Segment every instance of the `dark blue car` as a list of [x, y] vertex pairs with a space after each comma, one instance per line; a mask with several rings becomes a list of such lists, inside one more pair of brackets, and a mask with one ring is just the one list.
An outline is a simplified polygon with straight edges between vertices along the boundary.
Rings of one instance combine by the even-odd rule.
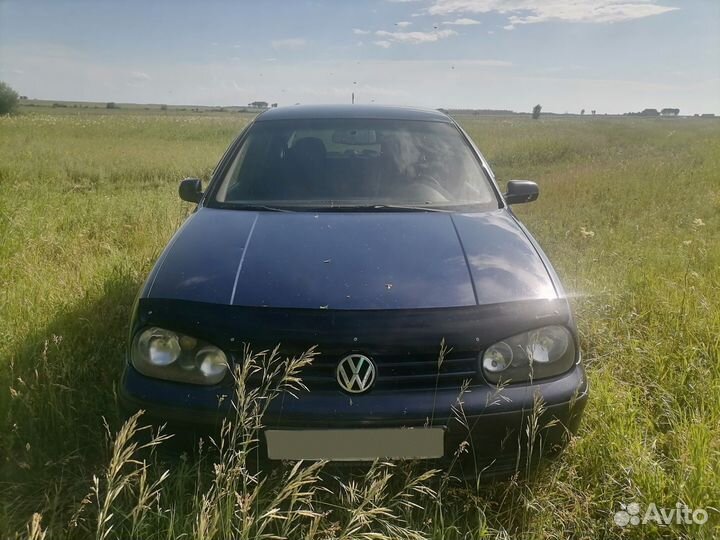
[[[121, 401], [128, 411], [143, 409], [151, 420], [188, 429], [213, 428], [228, 413], [233, 389], [233, 366], [242, 361], [244, 343], [259, 351], [280, 344], [282, 353], [292, 355], [316, 345], [320, 354], [301, 374], [309, 390], [293, 398], [275, 400], [266, 411], [260, 449], [267, 460], [321, 459], [359, 461], [381, 458], [450, 461], [464, 440], [475, 471], [507, 472], [534, 456], [558, 452], [577, 428], [588, 394], [575, 323], [560, 282], [543, 252], [508, 206], [536, 200], [539, 188], [530, 181], [510, 181], [505, 194], [500, 193], [489, 165], [461, 128], [449, 116], [433, 110], [356, 105], [352, 106], [301, 106], [273, 109], [258, 116], [231, 145], [214, 172], [205, 192], [196, 178], [181, 182], [180, 197], [198, 205], [164, 250], [138, 296], [132, 319], [128, 363], [122, 380]], [[443, 339], [448, 351], [440, 363], [437, 359]], [[466, 420], [457, 419], [458, 398]]]

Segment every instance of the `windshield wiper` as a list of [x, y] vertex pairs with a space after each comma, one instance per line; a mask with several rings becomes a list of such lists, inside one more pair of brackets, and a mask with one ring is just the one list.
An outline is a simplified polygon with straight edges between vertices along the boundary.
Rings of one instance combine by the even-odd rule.
[[260, 210], [265, 211], [280, 212], [293, 213], [297, 211], [286, 207], [278, 207], [266, 205], [258, 204], [231, 204], [232, 208], [240, 210]]
[[451, 213], [457, 211], [456, 209], [441, 208], [430, 206], [404, 205], [394, 204], [370, 204], [366, 205], [338, 204], [320, 205], [322, 206], [311, 205], [275, 206], [262, 204], [242, 203], [225, 203], [229, 207], [238, 210], [284, 212], [288, 213], [305, 212], [328, 212], [339, 211], [358, 212], [378, 210], [381, 211], [402, 211], [409, 212], [419, 211], [430, 212]]
[[359, 209], [363, 210], [368, 209], [386, 210], [407, 211], [419, 211], [436, 212], [447, 213], [452, 212], [455, 210], [439, 208], [430, 206], [399, 205], [393, 204], [375, 204], [372, 205], [352, 207], [354, 209]]

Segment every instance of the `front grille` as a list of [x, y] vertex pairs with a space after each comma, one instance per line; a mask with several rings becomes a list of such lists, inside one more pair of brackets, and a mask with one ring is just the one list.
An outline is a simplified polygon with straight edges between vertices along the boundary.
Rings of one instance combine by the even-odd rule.
[[[376, 380], [373, 389], [378, 390], [425, 389], [444, 388], [459, 388], [466, 379], [477, 380], [478, 353], [456, 353], [452, 352], [447, 355], [442, 364], [438, 367], [437, 353], [427, 354], [365, 354], [374, 361], [377, 368]], [[336, 369], [339, 362], [348, 352], [341, 354], [321, 354], [315, 358], [312, 364], [304, 369], [300, 375], [303, 382], [310, 390], [323, 391], [339, 391], [340, 387], [336, 378]]]

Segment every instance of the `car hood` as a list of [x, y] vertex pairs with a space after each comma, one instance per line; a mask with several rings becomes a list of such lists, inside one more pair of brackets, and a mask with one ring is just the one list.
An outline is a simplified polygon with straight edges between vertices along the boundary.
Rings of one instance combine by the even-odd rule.
[[549, 270], [538, 251], [508, 210], [466, 214], [438, 212], [252, 212], [233, 210], [201, 208], [186, 221], [170, 242], [149, 277], [143, 293], [145, 297], [258, 307], [359, 310], [368, 309], [412, 309], [471, 306], [558, 296]]

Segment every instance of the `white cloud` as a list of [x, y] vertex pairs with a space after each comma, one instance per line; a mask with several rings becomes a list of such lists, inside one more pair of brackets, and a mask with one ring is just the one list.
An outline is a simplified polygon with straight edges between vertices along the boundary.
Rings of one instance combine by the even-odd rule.
[[[422, 32], [418, 31], [408, 32], [391, 32], [379, 30], [375, 32], [376, 36], [383, 38], [383, 42], [382, 46], [386, 48], [392, 43], [417, 44], [436, 42], [437, 41], [457, 34], [455, 30], [446, 29], [444, 30], [436, 30], [429, 32]], [[378, 41], [374, 44], [380, 44]]]
[[371, 31], [358, 28], [353, 28], [353, 33], [357, 35], [366, 35], [371, 33]]
[[508, 61], [498, 60], [494, 60], [491, 59], [487, 60], [473, 60], [457, 62], [456, 65], [466, 65], [470, 67], [478, 67], [476, 66], [485, 67], [511, 67], [512, 63]]
[[441, 24], [448, 25], [462, 26], [469, 25], [476, 25], [481, 24], [480, 21], [474, 19], [468, 18], [459, 18], [453, 21], [446, 21]]
[[387, 48], [391, 47], [392, 43], [386, 40], [379, 40], [373, 42], [374, 44], [383, 48]]
[[434, 4], [427, 9], [429, 13], [435, 15], [445, 15], [453, 13], [483, 13], [494, 12], [511, 15], [506, 29], [512, 29], [517, 25], [539, 23], [549, 21], [582, 22], [589, 23], [610, 23], [642, 18], [669, 12], [680, 8], [656, 4], [656, 0], [484, 0], [434, 0]]
[[395, 23], [395, 25], [401, 28], [405, 28], [410, 26], [411, 24], [412, 26], [412, 22], [406, 21], [402, 21]]
[[144, 82], [150, 80], [151, 78], [147, 73], [138, 71], [135, 71], [130, 74], [132, 80], [138, 82]]
[[133, 87], [142, 87], [152, 79], [147, 73], [139, 71], [132, 71], [130, 74], [129, 80], [127, 81], [127, 85]]
[[286, 38], [288, 39], [273, 40], [271, 43], [272, 47], [276, 49], [297, 49], [305, 46], [308, 42], [303, 38]]

